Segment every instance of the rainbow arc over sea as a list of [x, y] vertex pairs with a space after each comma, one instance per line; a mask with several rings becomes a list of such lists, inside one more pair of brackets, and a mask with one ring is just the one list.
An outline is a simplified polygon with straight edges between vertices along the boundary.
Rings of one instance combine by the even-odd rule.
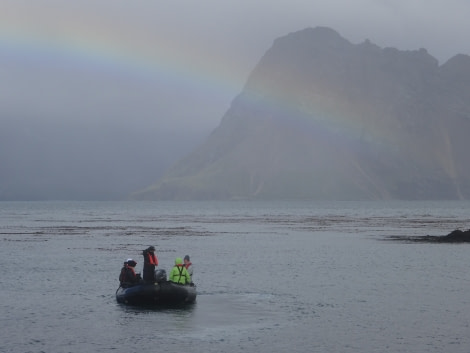
[[[159, 81], [165, 85], [166, 81], [174, 87], [179, 83], [194, 86], [201, 95], [219, 97], [223, 95], [231, 95], [229, 99], [233, 99], [243, 88], [246, 78], [237, 70], [236, 59], [229, 59], [222, 53], [218, 53], [209, 47], [203, 48], [189, 41], [176, 41], [173, 37], [150, 30], [145, 26], [126, 26], [108, 19], [103, 21], [96, 18], [89, 21], [81, 21], [71, 15], [63, 19], [65, 25], [61, 28], [33, 21], [29, 24], [28, 19], [4, 15], [0, 15], [0, 53], [12, 60], [26, 60], [33, 65], [52, 65], [63, 59], [72, 64], [71, 69], [104, 71], [114, 75], [119, 75]], [[319, 109], [317, 105], [308, 104], [301, 107], [304, 118], [328, 126], [333, 122], [336, 129], [341, 128], [342, 133], [361, 134], [361, 130], [356, 121], [350, 119], [348, 107], [338, 103], [339, 109], [331, 112]], [[266, 101], [266, 105], [282, 107], [288, 110], [297, 105], [295, 94], [275, 97], [275, 101]]]
[[244, 79], [238, 70], [235, 59], [231, 61], [208, 46], [204, 48], [198, 43], [179, 41], [162, 33], [150, 31], [144, 26], [132, 26], [99, 19], [80, 21], [71, 15], [63, 19], [64, 27], [50, 26], [45, 23], [35, 22], [33, 17], [26, 19], [24, 15], [9, 16], [5, 12], [0, 18], [0, 52], [4, 58], [17, 61], [21, 60], [30, 65], [52, 65], [65, 59], [74, 69], [101, 71], [113, 74], [143, 79], [177, 82], [194, 85], [199, 91], [217, 95], [232, 94], [240, 90]]

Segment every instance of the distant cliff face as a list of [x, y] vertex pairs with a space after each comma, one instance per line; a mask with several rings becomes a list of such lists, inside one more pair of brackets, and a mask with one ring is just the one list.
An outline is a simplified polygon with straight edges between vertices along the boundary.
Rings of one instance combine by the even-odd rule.
[[142, 199], [302, 199], [335, 200], [425, 199], [470, 199], [470, 138], [470, 56], [457, 55], [442, 66], [424, 50], [402, 51], [392, 48], [381, 48], [367, 41], [357, 45], [352, 44], [331, 29], [320, 27], [300, 31], [277, 39], [252, 72], [243, 91], [234, 100], [218, 127], [200, 147], [178, 163], [156, 184], [133, 196]]

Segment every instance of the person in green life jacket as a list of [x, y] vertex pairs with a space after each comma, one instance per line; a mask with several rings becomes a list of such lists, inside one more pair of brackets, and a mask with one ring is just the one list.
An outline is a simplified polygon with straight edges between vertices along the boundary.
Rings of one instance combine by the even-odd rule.
[[175, 265], [172, 269], [169, 275], [169, 281], [180, 284], [190, 284], [191, 282], [191, 278], [185, 266], [184, 266], [182, 258], [178, 257], [175, 260]]

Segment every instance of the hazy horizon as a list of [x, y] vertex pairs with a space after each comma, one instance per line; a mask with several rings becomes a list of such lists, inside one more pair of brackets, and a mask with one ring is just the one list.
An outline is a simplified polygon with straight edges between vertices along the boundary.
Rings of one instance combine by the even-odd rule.
[[221, 2], [206, 0], [201, 1], [157, 2], [113, 0], [69, 2], [54, 0], [38, 0], [33, 2], [5, 0], [0, 5], [0, 166], [0, 199], [113, 199], [147, 186], [158, 179], [165, 169], [191, 150], [216, 128], [231, 102], [242, 89], [251, 71], [276, 38], [309, 27], [325, 26], [333, 29], [352, 43], [360, 43], [367, 39], [382, 47], [395, 47], [401, 50], [414, 50], [424, 48], [442, 64], [457, 53], [470, 54], [470, 48], [466, 36], [470, 29], [467, 17], [470, 4], [464, 1], [432, 2], [416, 1], [398, 2], [365, 0], [353, 3], [345, 1], [295, 1]]

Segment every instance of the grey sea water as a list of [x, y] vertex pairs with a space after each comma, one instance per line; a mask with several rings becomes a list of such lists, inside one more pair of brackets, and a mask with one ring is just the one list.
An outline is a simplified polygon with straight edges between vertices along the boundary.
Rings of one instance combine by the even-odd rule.
[[[470, 244], [431, 244], [388, 241], [389, 236], [445, 235], [456, 229], [470, 229], [470, 202], [339, 202], [333, 203], [289, 202], [4, 202], [0, 204], [0, 255], [2, 270], [0, 281], [0, 352], [193, 352], [468, 352], [470, 348]], [[182, 308], [135, 308], [116, 303], [115, 296], [121, 263], [129, 257], [136, 258], [138, 271], [142, 268], [141, 250], [150, 245], [156, 246], [160, 267], [170, 270], [175, 257], [190, 254], [195, 268], [194, 280], [198, 287], [197, 304]]]

